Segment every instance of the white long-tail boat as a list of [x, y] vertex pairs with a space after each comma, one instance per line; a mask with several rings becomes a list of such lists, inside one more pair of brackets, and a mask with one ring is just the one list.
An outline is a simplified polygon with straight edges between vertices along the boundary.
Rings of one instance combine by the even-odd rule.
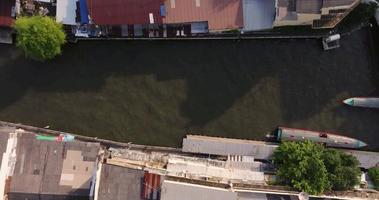
[[354, 98], [349, 98], [344, 100], [343, 103], [344, 103], [350, 106], [360, 107], [369, 108], [378, 108], [379, 110], [379, 98], [377, 97], [352, 97]]
[[347, 148], [356, 149], [361, 148], [367, 146], [367, 144], [359, 140], [352, 138], [335, 134], [330, 134], [332, 133], [314, 131], [299, 129], [283, 127], [278, 127], [277, 134], [277, 140], [278, 142], [289, 141], [307, 141], [307, 140], [323, 144], [329, 147]]

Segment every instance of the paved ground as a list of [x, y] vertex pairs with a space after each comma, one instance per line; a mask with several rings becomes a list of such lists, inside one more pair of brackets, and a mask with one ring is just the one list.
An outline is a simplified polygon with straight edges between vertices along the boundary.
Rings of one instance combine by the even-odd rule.
[[42, 127], [48, 125], [52, 128], [82, 134], [144, 144], [179, 146], [183, 135], [188, 132], [227, 137], [261, 139], [280, 125], [336, 132], [355, 137], [366, 142], [373, 148], [379, 148], [379, 112], [375, 110], [357, 109], [344, 106], [339, 101], [352, 96], [375, 96], [379, 94], [378, 68], [376, 57], [377, 53], [369, 49], [371, 42], [368, 31], [362, 30], [342, 39], [342, 48], [327, 52], [321, 51], [321, 41], [315, 40], [204, 41], [160, 42], [123, 41], [81, 42], [64, 48], [64, 55], [51, 62], [39, 63], [26, 60], [20, 52], [9, 46], [0, 46], [0, 90], [2, 94], [0, 100], [0, 120], [24, 123]]

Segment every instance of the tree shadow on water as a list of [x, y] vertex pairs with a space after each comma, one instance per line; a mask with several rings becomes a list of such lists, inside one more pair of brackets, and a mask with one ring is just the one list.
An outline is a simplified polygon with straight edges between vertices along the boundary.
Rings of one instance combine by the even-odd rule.
[[[185, 79], [189, 88], [187, 98], [182, 107], [183, 114], [191, 120], [191, 125], [201, 126], [222, 114], [236, 99], [244, 94], [260, 77], [269, 75], [267, 70], [252, 70], [255, 66], [249, 66], [238, 60], [242, 51], [238, 48], [239, 44], [233, 41], [224, 41], [219, 44], [213, 41], [205, 42], [80, 42], [76, 45], [68, 45], [64, 50], [64, 54], [53, 61], [42, 63], [31, 61], [21, 56], [15, 60], [11, 60], [0, 68], [2, 76], [0, 80], [1, 91], [5, 92], [8, 96], [1, 98], [0, 109], [18, 100], [29, 89], [37, 90], [43, 92], [61, 92], [96, 91], [105, 84], [105, 79], [110, 76], [155, 75], [158, 81], [165, 81], [175, 79]], [[10, 47], [2, 49], [5, 53], [14, 49]]]

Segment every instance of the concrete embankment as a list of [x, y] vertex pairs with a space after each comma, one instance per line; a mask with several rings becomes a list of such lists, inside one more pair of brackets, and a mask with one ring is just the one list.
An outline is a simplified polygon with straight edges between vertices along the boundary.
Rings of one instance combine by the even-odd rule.
[[133, 144], [131, 142], [127, 143], [112, 141], [113, 140], [100, 139], [96, 137], [91, 137], [75, 134], [58, 131], [42, 128], [35, 127], [27, 125], [21, 124], [12, 123], [8, 122], [0, 121], [0, 126], [5, 126], [18, 128], [37, 133], [49, 135], [58, 136], [61, 134], [69, 134], [75, 136], [75, 138], [81, 141], [90, 142], [95, 142], [99, 143], [104, 146], [109, 147], [120, 147], [133, 149], [137, 150], [158, 151], [167, 152], [182, 153], [181, 149], [177, 148], [166, 147], [154, 146], [145, 145]]
[[145, 41], [179, 41], [202, 40], [249, 40], [282, 39], [320, 39], [324, 37], [338, 33], [343, 36], [349, 35], [354, 32], [359, 30], [369, 25], [369, 23], [361, 23], [350, 29], [346, 31], [338, 31], [335, 29], [328, 31], [309, 33], [310, 32], [298, 33], [295, 31], [292, 32], [268, 31], [257, 32], [244, 34], [217, 34], [205, 36], [187, 37], [176, 37], [166, 38], [162, 37], [144, 38], [139, 38], [117, 37], [105, 37], [75, 38], [76, 41], [83, 40], [127, 40], [136, 41], [140, 40]]
[[166, 41], [178, 41], [199, 40], [247, 40], [268, 39], [319, 39], [323, 37], [323, 35], [258, 35], [254, 36], [229, 36], [225, 37], [221, 36], [207, 37], [198, 37], [168, 38], [125, 38], [121, 37], [99, 38], [77, 38], [77, 40], [135, 40], [139, 41], [137, 40]]

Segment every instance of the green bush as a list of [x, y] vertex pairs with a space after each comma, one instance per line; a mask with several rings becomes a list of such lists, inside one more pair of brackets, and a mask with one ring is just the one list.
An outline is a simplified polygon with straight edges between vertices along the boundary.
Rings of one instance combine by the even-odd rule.
[[312, 194], [318, 194], [322, 193], [326, 189], [328, 189], [329, 184], [327, 172], [326, 168], [322, 160], [323, 150], [322, 146], [308, 141], [303, 143], [287, 142], [282, 143], [276, 150], [274, 153], [273, 158], [274, 163], [278, 170], [277, 173], [278, 181], [291, 186], [298, 190]]
[[42, 16], [33, 16], [31, 17], [21, 17], [16, 20], [14, 27], [17, 33], [16, 41], [17, 41], [16, 45], [22, 49], [27, 57], [29, 57], [35, 60], [42, 61], [53, 58], [57, 55], [61, 54], [61, 47], [65, 42], [65, 34], [63, 30], [63, 26], [50, 17]]
[[368, 175], [373, 183], [376, 190], [379, 190], [379, 168], [377, 167], [372, 167], [374, 168], [370, 168], [368, 171]]
[[325, 165], [328, 172], [328, 175], [331, 186], [331, 189], [336, 190], [345, 190], [352, 189], [355, 185], [359, 184], [359, 177], [361, 173], [359, 166], [359, 162], [356, 158], [351, 155], [346, 154], [340, 151], [325, 149], [323, 156], [323, 161]]
[[336, 190], [345, 190], [353, 188], [355, 185], [359, 184], [359, 176], [360, 174], [359, 163], [355, 157], [346, 154], [340, 151], [326, 149], [321, 145], [308, 141], [302, 143], [294, 142], [286, 142], [281, 144], [274, 153], [273, 158], [274, 164], [277, 169], [278, 180], [283, 184], [291, 186], [298, 190], [312, 194], [319, 194], [331, 189]]

